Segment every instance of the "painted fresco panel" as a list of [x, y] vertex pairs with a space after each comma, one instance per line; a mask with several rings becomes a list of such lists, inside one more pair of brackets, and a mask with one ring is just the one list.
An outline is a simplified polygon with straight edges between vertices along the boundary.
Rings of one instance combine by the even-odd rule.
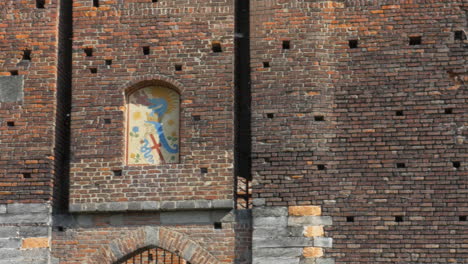
[[130, 95], [128, 99], [127, 156], [127, 164], [132, 165], [156, 165], [166, 163], [179, 163], [179, 110], [180, 98], [178, 93], [171, 89], [164, 87], [156, 86], [152, 86], [138, 90]]

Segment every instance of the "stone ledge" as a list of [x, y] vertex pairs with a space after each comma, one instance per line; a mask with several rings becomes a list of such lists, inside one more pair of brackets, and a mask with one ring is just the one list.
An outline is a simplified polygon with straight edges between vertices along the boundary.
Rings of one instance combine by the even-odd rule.
[[172, 211], [191, 210], [222, 209], [234, 209], [234, 200], [182, 200], [180, 201], [161, 201], [125, 202], [96, 203], [82, 204], [70, 204], [69, 208], [70, 212], [114, 212], [137, 211]]

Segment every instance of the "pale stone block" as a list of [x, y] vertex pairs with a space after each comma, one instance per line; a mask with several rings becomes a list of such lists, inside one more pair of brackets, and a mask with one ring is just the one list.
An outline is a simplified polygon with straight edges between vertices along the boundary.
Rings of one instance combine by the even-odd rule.
[[320, 216], [321, 214], [321, 207], [319, 206], [290, 206], [289, 209], [289, 215], [294, 216]]
[[323, 226], [306, 226], [304, 229], [304, 236], [309, 237], [320, 237], [324, 236], [324, 230]]
[[312, 247], [305, 247], [303, 250], [303, 256], [306, 258], [318, 258], [323, 256], [324, 254], [323, 250], [322, 248]]
[[49, 247], [49, 238], [47, 237], [33, 237], [31, 238], [27, 238], [23, 239], [22, 244], [22, 248], [24, 249], [29, 248], [27, 249], [34, 248], [45, 248]]

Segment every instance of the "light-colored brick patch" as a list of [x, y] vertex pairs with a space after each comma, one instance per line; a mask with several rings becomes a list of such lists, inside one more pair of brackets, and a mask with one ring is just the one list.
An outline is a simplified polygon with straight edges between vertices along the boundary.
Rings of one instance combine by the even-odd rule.
[[23, 239], [22, 243], [22, 247], [23, 249], [28, 248], [45, 248], [49, 247], [49, 238], [47, 237], [34, 237], [32, 238], [27, 238]]
[[321, 214], [321, 207], [319, 206], [290, 206], [289, 209], [289, 215], [292, 216], [320, 216]]
[[305, 247], [303, 251], [303, 256], [306, 258], [318, 258], [323, 256], [324, 254], [323, 250], [322, 248], [312, 247]]
[[304, 230], [304, 236], [307, 237], [320, 237], [324, 236], [324, 230], [323, 226], [306, 226]]

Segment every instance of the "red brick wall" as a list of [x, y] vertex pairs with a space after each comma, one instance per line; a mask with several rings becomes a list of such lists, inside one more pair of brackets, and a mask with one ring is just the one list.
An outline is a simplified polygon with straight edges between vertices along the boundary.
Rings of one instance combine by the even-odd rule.
[[[182, 257], [187, 250], [192, 252], [190, 259], [185, 259], [194, 264], [203, 263], [233, 263], [234, 257], [234, 240], [235, 238], [232, 224], [223, 224], [223, 229], [213, 229], [213, 225], [191, 225], [164, 227], [159, 227], [159, 243], [150, 245], [146, 244], [145, 229], [137, 224], [130, 224], [125, 227], [113, 227], [107, 224], [101, 223], [100, 226], [85, 228], [68, 229], [63, 232], [54, 232], [52, 247], [53, 257], [60, 259], [60, 264], [83, 263], [111, 263], [117, 260], [115, 253], [111, 247], [118, 248], [123, 257], [141, 248], [149, 246], [155, 246], [177, 254]], [[147, 217], [147, 224], [154, 221]]]
[[[321, 204], [325, 215], [333, 216], [334, 225], [326, 230], [326, 236], [334, 238], [334, 248], [326, 250], [326, 256], [334, 257], [337, 263], [463, 263], [468, 257], [468, 252], [461, 246], [468, 237], [466, 233], [466, 222], [459, 221], [459, 217], [468, 215], [466, 199], [467, 107], [466, 80], [467, 41], [454, 40], [454, 31], [466, 30], [467, 6], [461, 1], [344, 1], [315, 2], [253, 1], [252, 13], [253, 151], [254, 198], [266, 198], [267, 205]], [[411, 36], [422, 36], [422, 45], [408, 45]], [[348, 40], [359, 39], [358, 49], [349, 49]], [[282, 40], [291, 40], [291, 50], [282, 50]], [[355, 216], [355, 222], [346, 222], [346, 216]], [[395, 216], [403, 216], [403, 222], [395, 222]], [[262, 62], [270, 62], [270, 68], [263, 68]], [[405, 168], [397, 168], [397, 163], [405, 163]], [[453, 167], [453, 162], [460, 162], [460, 168]], [[444, 113], [450, 107], [452, 114]], [[396, 111], [403, 111], [401, 117]]]
[[[159, 1], [153, 4], [150, 0], [130, 1], [100, 1], [100, 8], [92, 7], [92, 1], [78, 0], [74, 2], [73, 106], [72, 122], [71, 204], [154, 200], [232, 199], [233, 165], [233, 46], [234, 14], [232, 1]], [[124, 92], [141, 81], [161, 80], [177, 88], [181, 93], [180, 140], [180, 163], [157, 166], [125, 166], [125, 97]], [[211, 49], [211, 41], [221, 41], [223, 53], [214, 53]], [[84, 48], [93, 48], [93, 57], [85, 57]], [[111, 170], [123, 170], [123, 177], [114, 177]], [[143, 55], [142, 46], [150, 46], [150, 55]], [[175, 71], [175, 64], [183, 65], [182, 71]], [[110, 67], [105, 66], [105, 60], [113, 60]], [[199, 168], [208, 168], [208, 173], [202, 174]], [[195, 115], [200, 115], [201, 121], [193, 121]], [[90, 73], [90, 68], [97, 68], [97, 74]], [[111, 119], [111, 124], [104, 124], [104, 119]]]
[[[57, 72], [56, 66], [57, 55], [57, 0], [46, 1], [45, 9], [37, 9], [34, 1], [1, 1], [0, 6], [0, 76], [9, 76], [11, 71], [18, 71], [18, 75], [24, 78], [23, 98], [22, 102], [0, 102], [0, 203], [22, 202], [26, 203], [41, 202], [51, 199], [54, 169], [54, 157], [53, 148], [54, 144], [56, 80]], [[31, 50], [31, 61], [22, 61], [23, 50]], [[14, 122], [14, 126], [7, 126], [7, 122]]]

